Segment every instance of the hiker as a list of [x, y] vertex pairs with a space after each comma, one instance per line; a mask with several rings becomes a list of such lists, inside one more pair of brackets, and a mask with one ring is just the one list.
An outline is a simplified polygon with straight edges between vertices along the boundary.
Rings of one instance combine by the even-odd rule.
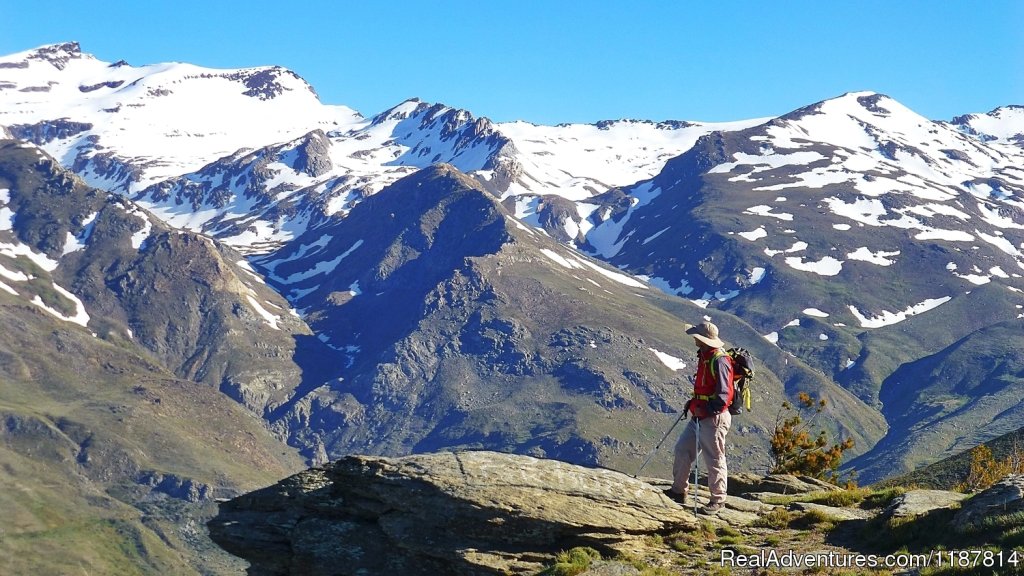
[[693, 396], [684, 407], [684, 413], [690, 412], [690, 418], [674, 449], [673, 485], [664, 492], [678, 503], [685, 503], [687, 494], [690, 469], [697, 457], [697, 445], [698, 439], [708, 473], [709, 488], [711, 495], [709, 503], [702, 511], [706, 514], [716, 513], [724, 506], [727, 488], [727, 469], [725, 439], [731, 424], [731, 415], [729, 409], [734, 397], [733, 380], [733, 366], [730, 356], [723, 350], [724, 342], [720, 339], [717, 326], [710, 322], [704, 322], [696, 326], [688, 325], [685, 333], [693, 337], [698, 349], [698, 364], [694, 386]]

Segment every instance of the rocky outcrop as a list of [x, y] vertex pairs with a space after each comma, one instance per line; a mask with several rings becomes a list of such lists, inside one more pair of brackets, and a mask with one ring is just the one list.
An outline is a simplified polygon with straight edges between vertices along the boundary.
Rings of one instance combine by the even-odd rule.
[[953, 522], [954, 529], [959, 532], [970, 532], [983, 528], [984, 521], [995, 522], [998, 517], [1010, 515], [1024, 511], [1024, 475], [1011, 475], [966, 501], [954, 517]]
[[327, 137], [322, 130], [315, 130], [305, 136], [295, 150], [296, 155], [293, 165], [294, 169], [315, 178], [320, 177], [330, 172], [333, 166], [330, 156], [331, 141]]
[[32, 142], [38, 145], [44, 145], [54, 140], [68, 138], [92, 129], [93, 125], [89, 123], [71, 121], [66, 118], [44, 121], [33, 124], [10, 125], [9, 130], [11, 137]]
[[694, 528], [694, 517], [647, 483], [610, 470], [585, 468], [551, 460], [483, 451], [419, 455], [400, 458], [353, 456], [294, 475], [275, 485], [221, 504], [219, 515], [209, 523], [211, 536], [221, 547], [251, 562], [250, 574], [534, 574], [559, 551], [582, 545], [610, 553], [630, 546], [643, 536]]
[[950, 508], [955, 506], [965, 499], [967, 495], [960, 493], [941, 490], [912, 490], [895, 498], [885, 511], [885, 516], [893, 518], [906, 518], [922, 516], [934, 510]]
[[776, 495], [791, 495], [825, 491], [835, 491], [840, 490], [839, 486], [808, 476], [799, 476], [787, 474], [773, 474], [763, 477], [745, 473], [741, 473], [729, 476], [728, 490], [730, 495], [745, 495], [757, 498], [759, 494]]

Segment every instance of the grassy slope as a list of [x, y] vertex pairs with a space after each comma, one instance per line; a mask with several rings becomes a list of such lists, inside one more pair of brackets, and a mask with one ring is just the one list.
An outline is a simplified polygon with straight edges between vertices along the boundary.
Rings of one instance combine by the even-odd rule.
[[214, 389], [176, 379], [134, 352], [100, 341], [76, 326], [57, 321], [0, 292], [0, 323], [10, 328], [0, 332], [0, 434], [0, 559], [0, 571], [11, 573], [61, 574], [66, 573], [147, 574], [217, 572], [234, 561], [220, 553], [204, 554], [202, 516], [211, 512], [208, 505], [185, 505], [134, 482], [141, 471], [156, 471], [214, 486], [214, 496], [258, 488], [302, 466], [292, 450], [272, 439], [256, 419]]

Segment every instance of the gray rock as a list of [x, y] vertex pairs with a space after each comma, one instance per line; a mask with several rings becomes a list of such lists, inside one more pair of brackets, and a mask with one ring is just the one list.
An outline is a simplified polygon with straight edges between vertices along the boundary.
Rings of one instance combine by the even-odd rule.
[[968, 496], [960, 493], [938, 490], [913, 490], [895, 498], [883, 513], [884, 516], [894, 518], [905, 518], [925, 515], [933, 510], [950, 508], [964, 500]]
[[953, 528], [959, 532], [969, 532], [977, 530], [982, 527], [982, 522], [986, 519], [1012, 514], [1024, 510], [1024, 475], [1010, 475], [986, 490], [965, 501], [960, 511], [953, 518]]
[[770, 493], [787, 495], [826, 491], [836, 491], [841, 489], [830, 483], [807, 476], [800, 476], [785, 474], [773, 474], [763, 477], [751, 474], [741, 473], [730, 476], [728, 486], [729, 494], [740, 495], [755, 493]]
[[215, 543], [252, 563], [251, 574], [343, 574], [372, 573], [419, 574], [466, 574], [535, 573], [559, 551], [586, 545], [608, 554], [632, 545], [645, 534], [694, 528], [693, 516], [646, 483], [610, 470], [585, 468], [551, 460], [488, 452], [441, 453], [395, 458], [353, 456], [292, 476], [276, 485], [221, 504], [219, 515], [208, 524]]
[[330, 157], [331, 142], [323, 132], [318, 129], [306, 135], [296, 150], [296, 156], [292, 167], [297, 171], [301, 171], [314, 178], [322, 176], [330, 171], [333, 166]]
[[795, 502], [788, 507], [792, 510], [806, 512], [818, 512], [824, 514], [833, 519], [839, 521], [864, 520], [871, 518], [874, 515], [868, 511], [855, 508], [835, 507], [818, 504], [801, 502]]

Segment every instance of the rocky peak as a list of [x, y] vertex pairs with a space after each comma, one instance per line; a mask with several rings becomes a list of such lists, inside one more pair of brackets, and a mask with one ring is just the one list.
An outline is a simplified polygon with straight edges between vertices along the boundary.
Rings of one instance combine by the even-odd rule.
[[419, 99], [414, 97], [406, 100], [399, 104], [375, 116], [371, 121], [371, 125], [378, 125], [391, 120], [403, 120], [419, 113], [430, 106]]
[[83, 56], [78, 42], [66, 42], [66, 43], [47, 45], [36, 49], [28, 56], [28, 59], [48, 62], [59, 70], [63, 70], [70, 60], [82, 58]]
[[241, 81], [247, 89], [243, 94], [262, 100], [268, 100], [276, 98], [285, 92], [294, 89], [289, 85], [297, 83], [315, 96], [316, 92], [308, 83], [294, 72], [279, 66], [267, 67], [242, 70], [230, 76], [231, 79]]
[[889, 96], [877, 93], [872, 93], [856, 97], [857, 102], [866, 109], [877, 114], [888, 114], [891, 112], [880, 104], [886, 100], [890, 100]]

